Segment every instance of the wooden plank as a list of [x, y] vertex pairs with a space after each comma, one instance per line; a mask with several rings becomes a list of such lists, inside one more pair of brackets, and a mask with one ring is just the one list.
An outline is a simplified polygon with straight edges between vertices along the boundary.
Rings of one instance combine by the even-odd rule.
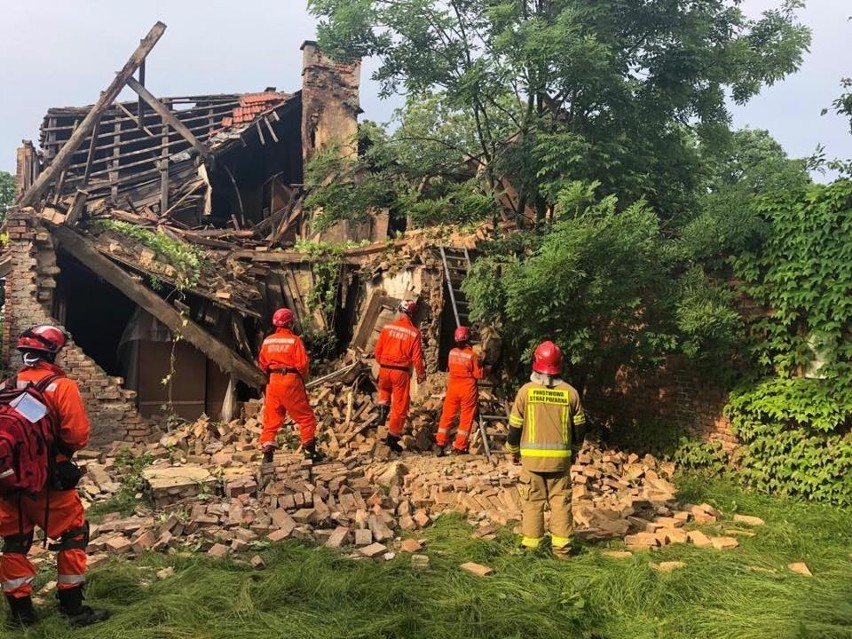
[[80, 219], [85, 209], [85, 204], [89, 195], [86, 191], [78, 189], [75, 193], [73, 201], [64, 223], [69, 226], [75, 226]]
[[170, 214], [176, 210], [184, 201], [197, 191], [201, 187], [206, 184], [200, 180], [196, 185], [191, 188], [172, 205], [165, 210], [165, 212], [161, 214], [161, 218], [168, 218]]
[[91, 134], [96, 121], [107, 107], [112, 104], [129, 79], [156, 44], [166, 29], [166, 25], [158, 21], [141, 42], [128, 61], [99, 98], [69, 139], [64, 144], [45, 171], [41, 173], [34, 183], [22, 197], [19, 202], [20, 206], [32, 206], [38, 202], [59, 174], [68, 167], [73, 155], [85, 138]]
[[[153, 134], [148, 131], [144, 125], [144, 101], [140, 96], [137, 105], [137, 117], [138, 127], [140, 130], [144, 130], [153, 137]], [[138, 70], [139, 79], [138, 80], [141, 85], [145, 87], [146, 77], [146, 61], [143, 60]], [[122, 104], [118, 102], [117, 106], [122, 109]], [[124, 110], [130, 115], [128, 110]]]
[[366, 309], [362, 315], [354, 331], [354, 337], [350, 345], [352, 349], [363, 351], [367, 348], [368, 343], [378, 317], [382, 309], [384, 300], [386, 295], [384, 290], [379, 289], [372, 292], [368, 301]]
[[101, 119], [99, 115], [93, 126], [93, 132], [88, 152], [82, 181], [80, 187], [84, 189], [87, 185], [90, 177], [95, 154], [96, 146], [95, 142], [97, 137]]
[[121, 159], [120, 149], [118, 143], [121, 139], [121, 125], [119, 121], [114, 124], [114, 133], [113, 138], [115, 145], [113, 149], [112, 158], [108, 175], [109, 177], [111, 196], [114, 203], [118, 204], [118, 192], [119, 170]]
[[163, 124], [163, 131], [161, 144], [160, 165], [160, 213], [162, 217], [169, 210], [169, 133], [168, 124], [164, 119]]
[[195, 148], [204, 160], [208, 160], [211, 156], [210, 152], [204, 144], [162, 103], [134, 78], [131, 77], [127, 79], [127, 84], [132, 89], [156, 112], [163, 118], [164, 122], [170, 126]]
[[[127, 109], [124, 105], [120, 103], [116, 103], [116, 105], [128, 118], [139, 121], [139, 128], [150, 137], [157, 137], [148, 127], [144, 126], [142, 119], [138, 118]], [[141, 97], [140, 102], [141, 104]]]
[[233, 375], [255, 388], [264, 388], [267, 379], [256, 366], [239, 356], [227, 346], [187, 317], [183, 316], [170, 304], [138, 282], [121, 268], [103, 255], [83, 237], [67, 227], [55, 226], [51, 230], [62, 246], [78, 260], [168, 327], [173, 333], [178, 334], [213, 361], [224, 371]]

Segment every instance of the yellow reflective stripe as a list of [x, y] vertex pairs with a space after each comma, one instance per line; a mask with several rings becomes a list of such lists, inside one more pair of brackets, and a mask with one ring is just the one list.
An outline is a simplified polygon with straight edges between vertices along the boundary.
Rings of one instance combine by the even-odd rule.
[[569, 409], [566, 405], [566, 407], [562, 409], [561, 414], [562, 438], [563, 443], [568, 444], [570, 443], [569, 436]]
[[527, 548], [533, 549], [537, 549], [542, 541], [542, 537], [536, 538], [524, 536], [521, 541], [521, 545]]
[[576, 425], [580, 425], [585, 423], [585, 418], [584, 411], [583, 413], [582, 411], [574, 415], [574, 424]]
[[521, 448], [521, 456], [534, 457], [567, 458], [571, 456], [571, 449], [565, 449], [558, 450], [548, 449], [537, 449]]
[[566, 547], [570, 544], [571, 540], [570, 538], [555, 536], [557, 535], [551, 535], [551, 544], [552, 548], [562, 549]]
[[520, 450], [520, 446], [514, 446], [510, 444], [506, 443], [504, 447], [509, 453], [515, 454], [519, 452]]
[[513, 415], [511, 415], [509, 419], [509, 423], [511, 426], [520, 427], [523, 425], [523, 418]]
[[536, 411], [535, 407], [530, 407], [527, 413], [528, 417], [528, 442], [535, 442], [535, 415]]

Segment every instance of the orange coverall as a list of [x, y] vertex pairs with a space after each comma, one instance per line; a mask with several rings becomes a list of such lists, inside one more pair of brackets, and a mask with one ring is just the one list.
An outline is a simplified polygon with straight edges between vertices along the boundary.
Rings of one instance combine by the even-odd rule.
[[[36, 571], [26, 556], [36, 524], [43, 529], [47, 513], [46, 535], [51, 539], [84, 546], [88, 536], [83, 506], [76, 489], [58, 491], [48, 487], [33, 498], [25, 496], [0, 500], [0, 534], [7, 542], [0, 560], [0, 578], [4, 595], [19, 598], [30, 596]], [[76, 383], [65, 376], [61, 368], [46, 362], [41, 362], [35, 366], [22, 369], [17, 376], [20, 387], [26, 382], [36, 383], [48, 376], [63, 375], [45, 388], [44, 396], [48, 407], [57, 420], [59, 440], [69, 449], [75, 451], [85, 447], [90, 437], [90, 424]], [[57, 589], [62, 590], [80, 587], [84, 584], [87, 564], [86, 549], [79, 548], [60, 549], [57, 554]], [[10, 538], [17, 541], [13, 550], [8, 550]], [[66, 461], [67, 457], [59, 454], [56, 461]]]
[[385, 325], [382, 330], [375, 346], [374, 356], [380, 367], [378, 379], [379, 396], [378, 404], [391, 406], [388, 424], [388, 433], [400, 438], [410, 407], [410, 367], [414, 366], [419, 377], [426, 377], [421, 334], [408, 316], [403, 314], [400, 318]]
[[301, 443], [303, 447], [314, 440], [316, 428], [316, 417], [310, 405], [304, 381], [308, 373], [309, 361], [302, 339], [286, 328], [278, 328], [274, 333], [265, 339], [261, 347], [258, 361], [261, 369], [269, 375], [263, 413], [263, 428], [259, 444], [275, 444], [277, 435], [288, 413], [299, 427]]
[[453, 445], [455, 449], [462, 451], [467, 449], [470, 431], [478, 404], [478, 393], [477, 380], [482, 379], [485, 373], [480, 365], [477, 353], [469, 346], [451, 349], [448, 359], [449, 381], [436, 439], [437, 446], [446, 447], [450, 427], [455, 418], [459, 415], [459, 422], [456, 437]]

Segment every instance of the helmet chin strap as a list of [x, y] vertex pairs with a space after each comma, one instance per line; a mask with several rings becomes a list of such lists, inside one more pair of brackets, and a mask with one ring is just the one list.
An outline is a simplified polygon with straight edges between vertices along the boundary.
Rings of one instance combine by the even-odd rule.
[[24, 361], [24, 367], [31, 368], [37, 364], [44, 359], [44, 357], [35, 353], [24, 353], [21, 357]]

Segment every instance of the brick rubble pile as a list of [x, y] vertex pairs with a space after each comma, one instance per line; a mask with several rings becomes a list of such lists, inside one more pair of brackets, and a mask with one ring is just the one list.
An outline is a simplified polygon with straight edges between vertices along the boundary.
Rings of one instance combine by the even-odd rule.
[[[317, 465], [303, 459], [297, 451], [279, 450], [272, 464], [262, 464], [256, 444], [260, 429], [256, 404], [247, 406], [249, 417], [222, 425], [203, 418], [163, 437], [159, 443], [133, 446], [132, 454], [152, 462], [141, 470], [143, 484], [133, 516], [108, 513], [93, 528], [90, 549], [95, 564], [113, 555], [132, 556], [150, 550], [197, 549], [218, 557], [263, 548], [268, 543], [290, 538], [309, 540], [362, 557], [389, 557], [418, 543], [412, 539], [400, 540], [429, 525], [443, 513], [462, 513], [476, 528], [475, 536], [490, 538], [499, 527], [521, 518], [516, 482], [520, 469], [501, 456], [495, 465], [479, 455], [436, 457], [431, 453], [407, 452], [401, 458], [389, 459], [372, 424], [374, 408], [353, 394], [354, 399], [319, 392], [316, 398], [339, 426], [326, 434], [329, 461]], [[585, 447], [572, 467], [574, 516], [578, 535], [589, 538], [623, 538], [631, 550], [687, 542], [720, 548], [736, 546], [736, 538], [726, 537], [711, 538], [697, 531], [687, 532], [682, 528], [690, 521], [713, 522], [718, 514], [708, 505], [680, 507], [675, 500], [675, 489], [669, 480], [674, 467], [650, 457]], [[120, 493], [128, 455], [117, 445], [107, 453], [84, 453], [80, 458], [87, 471], [79, 489], [90, 503], [106, 500]]]

